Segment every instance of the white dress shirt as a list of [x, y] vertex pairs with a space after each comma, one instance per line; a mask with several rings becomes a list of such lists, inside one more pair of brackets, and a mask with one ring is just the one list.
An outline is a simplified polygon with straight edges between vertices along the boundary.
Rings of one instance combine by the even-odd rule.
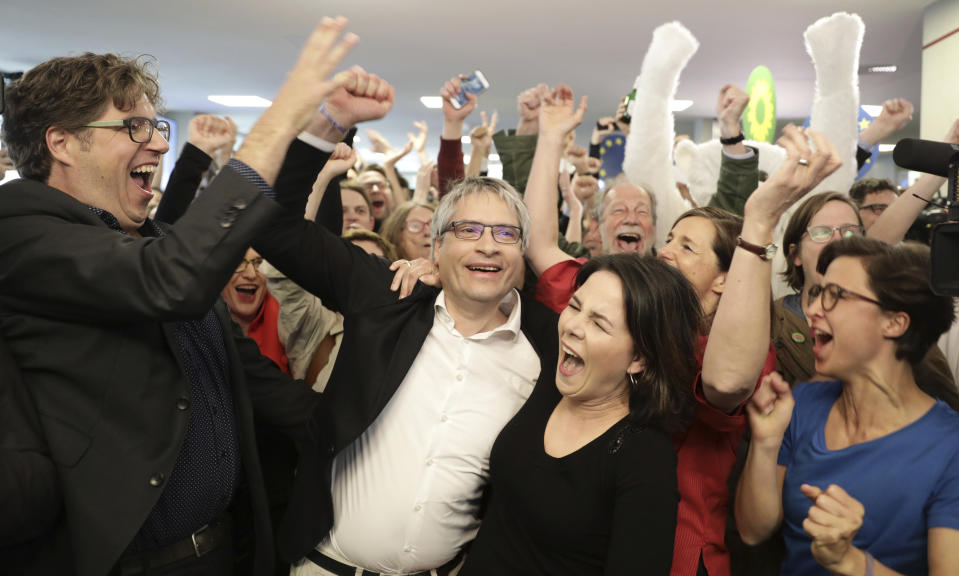
[[528, 398], [541, 371], [538, 356], [520, 329], [520, 299], [515, 289], [499, 304], [508, 321], [493, 330], [465, 338], [457, 331], [445, 305], [445, 293], [436, 298], [434, 324], [405, 379], [377, 419], [358, 439], [335, 457], [332, 472], [334, 525], [329, 537], [316, 547], [323, 554], [350, 564], [383, 573], [407, 573], [437, 568], [452, 559], [462, 546], [473, 539], [480, 523], [477, 514], [483, 490], [488, 480], [490, 450], [497, 435]]

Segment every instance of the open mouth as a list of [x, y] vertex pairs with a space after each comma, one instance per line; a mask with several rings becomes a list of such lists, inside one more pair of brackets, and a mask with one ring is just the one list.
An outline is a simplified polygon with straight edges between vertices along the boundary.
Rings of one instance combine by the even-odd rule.
[[239, 300], [245, 302], [254, 302], [255, 300], [258, 289], [255, 285], [243, 285], [235, 287], [235, 291]]
[[824, 348], [830, 344], [833, 339], [833, 335], [818, 329], [813, 329], [814, 342], [813, 351], [814, 355], [818, 357], [823, 352]]
[[573, 376], [581, 372], [584, 368], [585, 364], [581, 357], [565, 345], [562, 345], [562, 350], [560, 358], [559, 371], [564, 376]]
[[130, 175], [137, 187], [146, 194], [152, 195], [152, 182], [154, 173], [156, 169], [156, 165], [146, 164], [134, 168], [130, 173]]
[[466, 268], [472, 272], [481, 273], [494, 274], [500, 272], [501, 268], [497, 266], [493, 265], [468, 265]]
[[385, 201], [383, 200], [372, 200], [371, 204], [373, 208], [377, 210], [381, 209], [385, 207]]
[[616, 239], [617, 244], [622, 252], [639, 252], [641, 248], [641, 242], [642, 238], [638, 233], [627, 232], [623, 233], [617, 234]]

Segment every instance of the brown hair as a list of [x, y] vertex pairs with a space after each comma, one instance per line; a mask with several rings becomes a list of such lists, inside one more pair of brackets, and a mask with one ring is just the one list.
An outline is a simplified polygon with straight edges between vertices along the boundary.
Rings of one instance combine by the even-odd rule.
[[918, 243], [908, 242], [893, 246], [875, 239], [860, 237], [850, 237], [828, 244], [821, 253], [816, 268], [822, 274], [834, 260], [841, 257], [851, 257], [859, 259], [869, 278], [869, 286], [884, 310], [906, 313], [910, 319], [909, 325], [903, 335], [896, 338], [896, 358], [915, 365], [921, 360], [942, 334], [950, 328], [955, 316], [952, 297], [934, 295], [929, 284], [931, 261], [929, 247]]
[[741, 232], [743, 223], [743, 218], [725, 210], [713, 207], [706, 206], [691, 209], [685, 212], [677, 218], [672, 227], [685, 218], [700, 217], [708, 220], [713, 224], [716, 234], [715, 238], [711, 247], [717, 257], [719, 269], [723, 272], [728, 271], [737, 245], [737, 239]]
[[143, 96], [156, 108], [160, 105], [159, 86], [153, 58], [148, 56], [127, 59], [115, 54], [100, 54], [86, 53], [81, 56], [57, 58], [47, 61], [34, 68], [6, 89], [6, 107], [3, 117], [2, 137], [9, 147], [10, 155], [22, 176], [45, 182], [49, 177], [52, 159], [46, 144], [46, 132], [53, 125], [75, 133], [85, 134], [83, 126], [97, 119], [111, 101], [118, 110], [131, 110]]
[[854, 183], [849, 191], [849, 195], [856, 204], [860, 206], [863, 204], [866, 195], [885, 190], [889, 190], [893, 192], [898, 196], [900, 193], [898, 188], [891, 180], [884, 178], [864, 178]]
[[388, 241], [379, 234], [370, 230], [362, 229], [354, 229], [348, 231], [342, 235], [342, 238], [351, 242], [358, 241], [369, 241], [375, 243], [383, 252], [385, 258], [392, 262], [397, 260], [396, 250], [392, 243]]
[[368, 193], [364, 187], [355, 180], [344, 180], [340, 182], [339, 187], [341, 191], [345, 189], [359, 193], [363, 198], [371, 215], [372, 213], [372, 204]]
[[804, 274], [801, 266], [795, 266], [794, 261], [799, 252], [801, 240], [811, 220], [828, 202], [837, 201], [846, 203], [854, 210], [858, 224], [862, 226], [862, 221], [856, 204], [845, 195], [838, 192], [826, 192], [812, 196], [804, 201], [792, 215], [786, 227], [782, 240], [786, 265], [786, 269], [782, 274], [787, 283], [793, 290], [798, 291], [802, 290], [804, 283]]
[[399, 257], [407, 258], [407, 255], [400, 253], [400, 249], [403, 229], [405, 228], [406, 220], [413, 208], [419, 207], [426, 208], [432, 212], [436, 212], [434, 206], [424, 202], [411, 200], [401, 204], [395, 208], [382, 224], [380, 228], [380, 234], [388, 241], [397, 247], [397, 253]]

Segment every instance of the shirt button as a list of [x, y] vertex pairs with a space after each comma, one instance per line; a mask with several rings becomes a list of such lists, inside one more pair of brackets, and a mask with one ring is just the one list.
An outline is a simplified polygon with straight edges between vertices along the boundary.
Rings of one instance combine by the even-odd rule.
[[154, 487], [158, 487], [162, 485], [165, 480], [165, 476], [161, 473], [157, 473], [149, 479], [149, 484]]
[[242, 199], [238, 199], [233, 203], [233, 207], [239, 210], [242, 210], [246, 208], [248, 204], [247, 204], [246, 200]]
[[408, 553], [412, 551], [412, 546], [408, 545], [406, 545], [407, 546], [404, 546], [403, 550]]
[[461, 374], [457, 374], [456, 379], [458, 381], [462, 381], [463, 379], [463, 375]]
[[179, 398], [176, 403], [176, 406], [178, 410], [184, 411], [188, 409], [190, 405], [189, 399], [185, 398]]
[[448, 420], [448, 416], [444, 414], [441, 417], [441, 421], [443, 422], [447, 422]]
[[432, 460], [434, 459], [430, 458], [426, 460], [426, 465], [428, 466], [432, 466], [434, 461]]
[[416, 504], [414, 507], [415, 512], [416, 511], [420, 511], [422, 509], [422, 505], [420, 504]]

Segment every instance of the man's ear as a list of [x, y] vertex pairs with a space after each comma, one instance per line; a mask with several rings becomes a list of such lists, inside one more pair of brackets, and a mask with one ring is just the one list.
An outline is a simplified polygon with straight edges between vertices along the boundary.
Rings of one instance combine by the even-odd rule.
[[70, 132], [60, 127], [52, 126], [47, 129], [45, 136], [46, 144], [49, 151], [54, 160], [60, 163], [68, 166], [73, 165], [74, 161], [76, 139]]
[[882, 333], [885, 338], [890, 339], [895, 339], [904, 335], [910, 325], [911, 320], [908, 314], [902, 311], [888, 312], [882, 326]]

